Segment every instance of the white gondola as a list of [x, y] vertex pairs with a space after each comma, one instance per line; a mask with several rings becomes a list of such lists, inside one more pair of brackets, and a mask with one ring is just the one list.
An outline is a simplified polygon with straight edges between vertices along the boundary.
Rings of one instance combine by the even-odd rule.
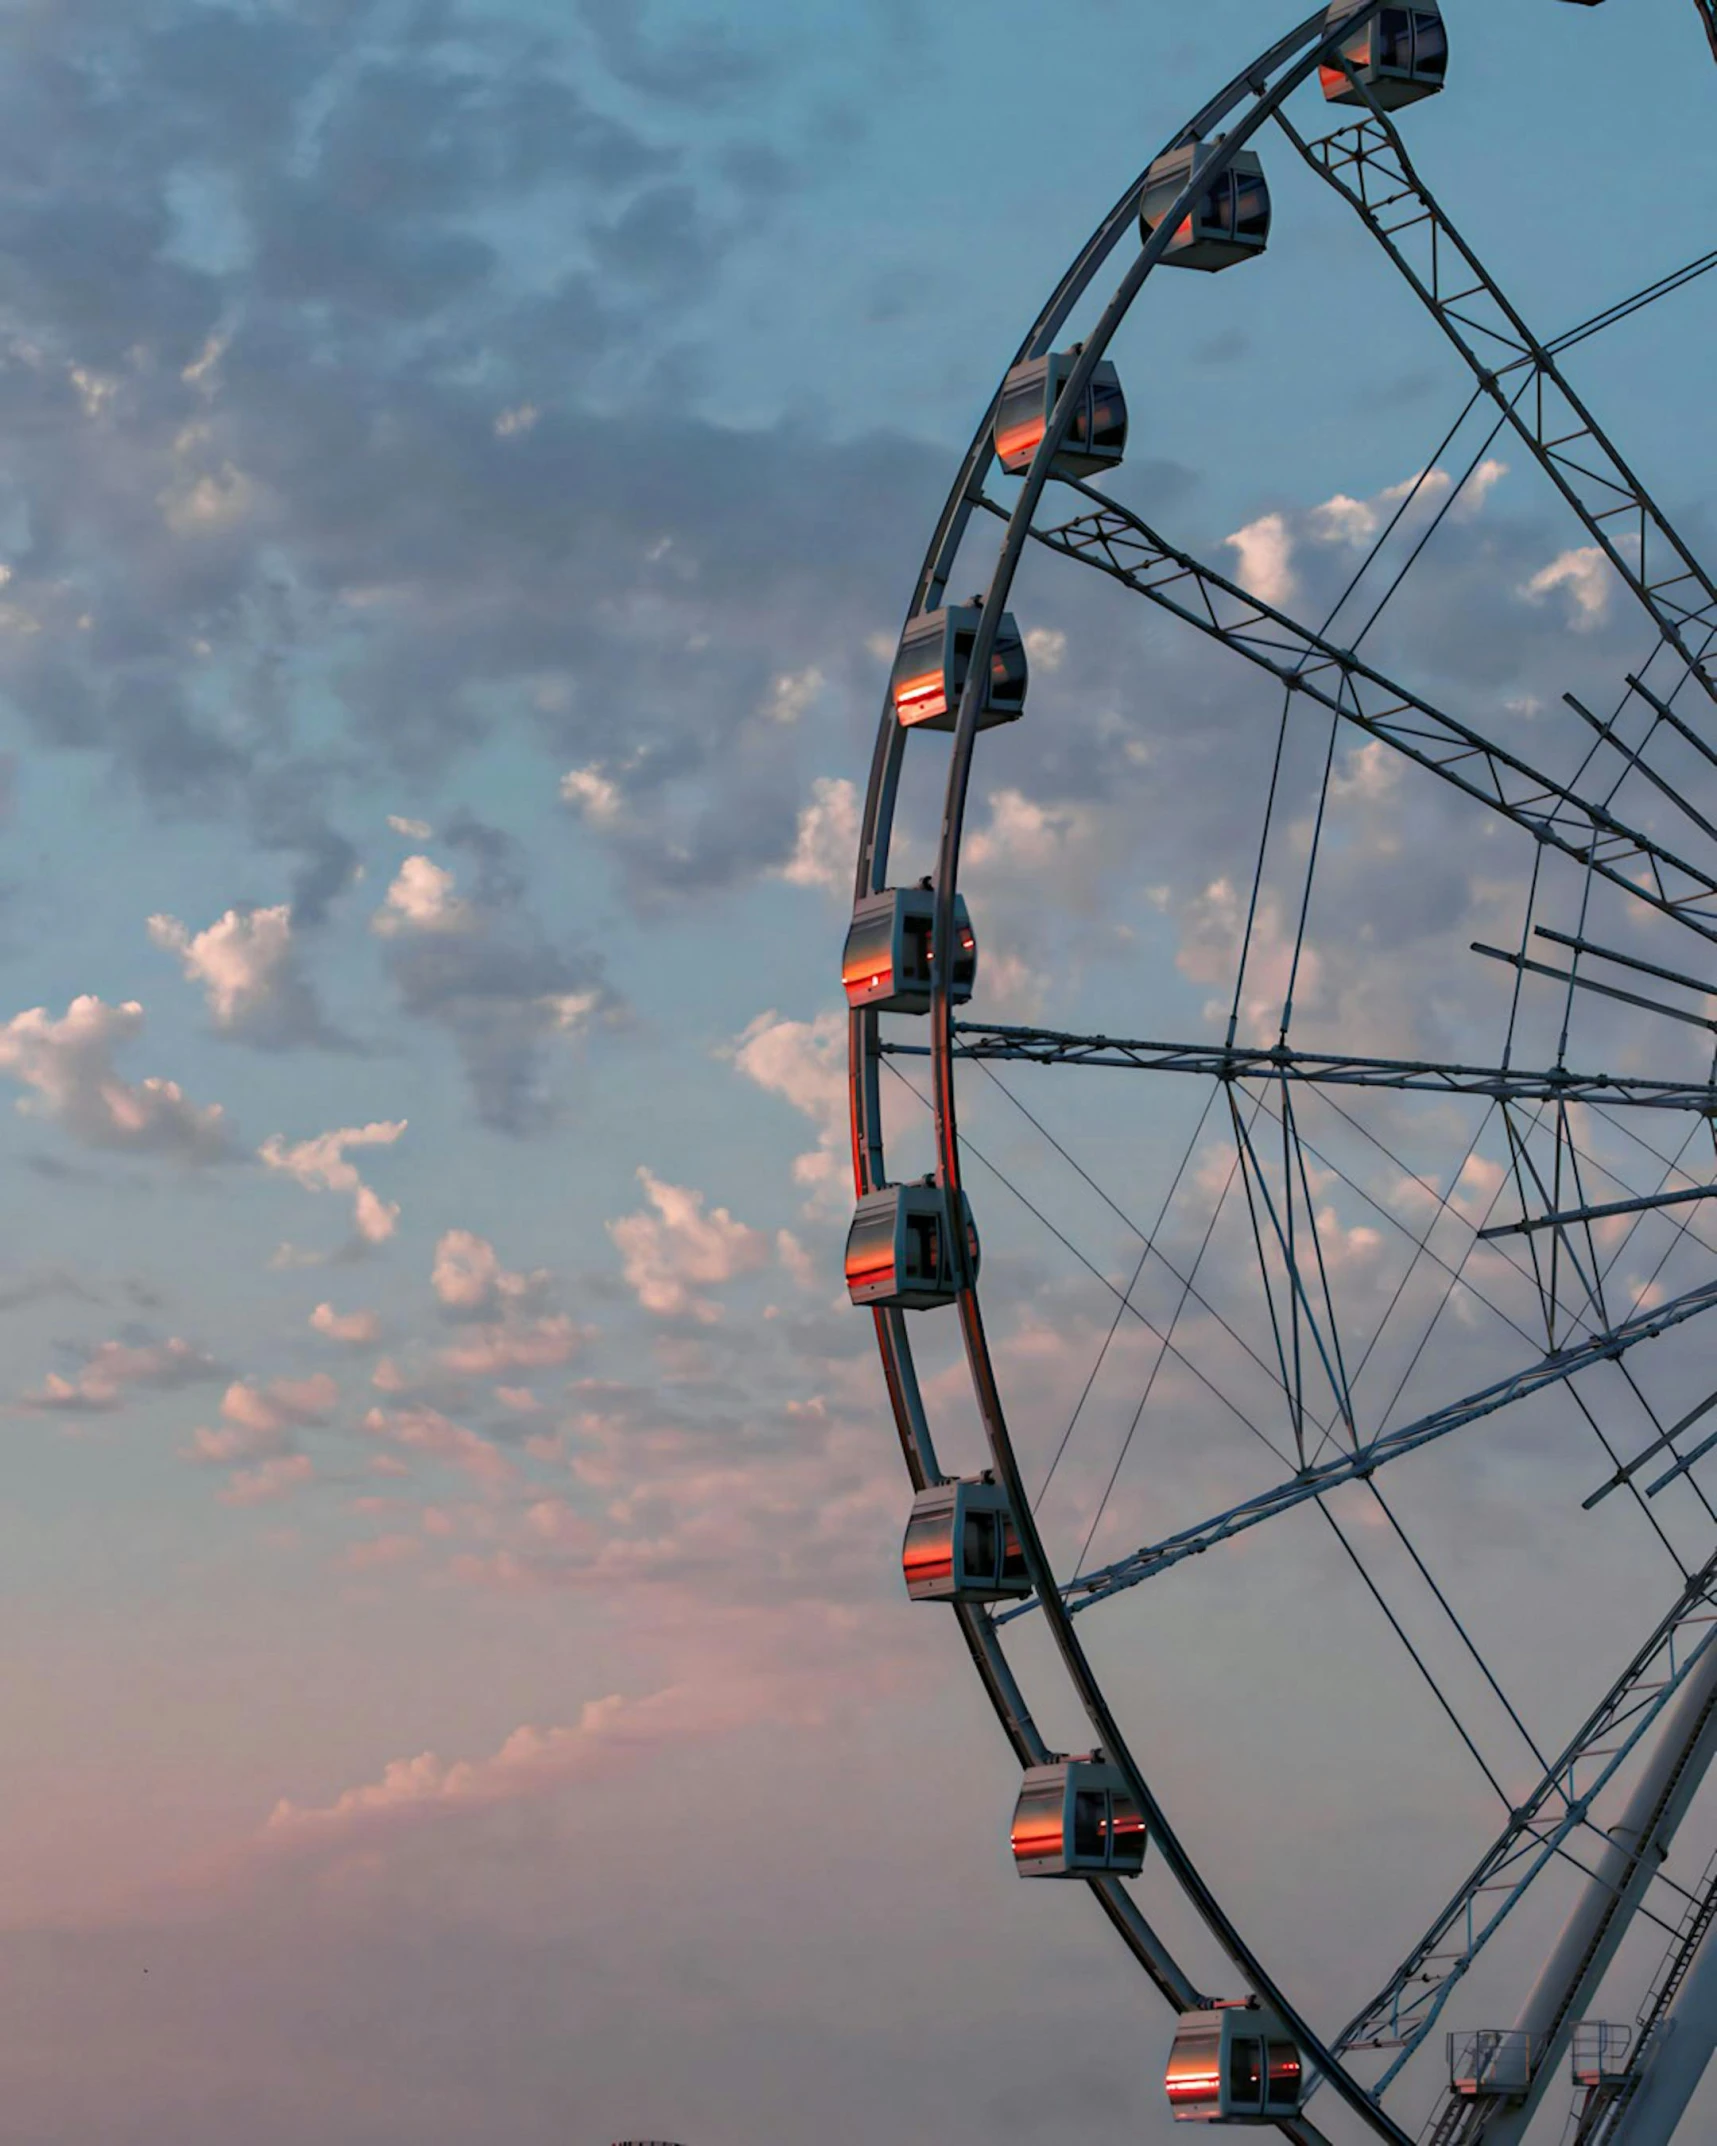
[[[849, 1008], [920, 1015], [930, 1009], [935, 891], [928, 881], [911, 889], [891, 889], [861, 901], [854, 911], [843, 955], [842, 977]], [[955, 895], [955, 948], [950, 987], [952, 1002], [963, 1004], [972, 998], [977, 968], [977, 947], [965, 899]]]
[[[1064, 386], [1078, 362], [1082, 345], [1027, 361], [1008, 372], [999, 401], [994, 429], [995, 450], [1005, 472], [1017, 476], [1026, 473], [1043, 439]], [[1063, 477], [1086, 477], [1120, 465], [1124, 457], [1128, 425], [1126, 403], [1114, 365], [1099, 361], [1072, 414], [1066, 434], [1050, 465], [1053, 474]]]
[[916, 1496], [903, 1543], [903, 1569], [910, 1600], [979, 1604], [1027, 1597], [1033, 1591], [1006, 1492], [989, 1477], [932, 1486]]
[[[1364, 106], [1367, 99], [1355, 83], [1362, 84], [1373, 102], [1383, 110], [1394, 110], [1440, 92], [1445, 87], [1448, 53], [1446, 26], [1438, 6], [1421, 4], [1417, 6], [1385, 6], [1344, 40], [1340, 50], [1352, 75], [1340, 66], [1324, 63], [1319, 73], [1325, 98], [1334, 103]], [[1325, 31], [1332, 30], [1360, 4], [1360, 0], [1333, 0], [1326, 18]]]
[[[980, 604], [966, 606], [952, 606], [922, 614], [909, 625], [900, 643], [890, 689], [898, 719], [903, 726], [953, 731], [982, 615]], [[1029, 671], [1023, 640], [1011, 615], [1003, 614], [996, 636], [987, 688], [978, 710], [977, 727], [981, 730], [1018, 719], [1023, 712]]]
[[1095, 1754], [1088, 1758], [1064, 1760], [1026, 1770], [1012, 1824], [1011, 1843], [1017, 1871], [1024, 1878], [1081, 1879], [1102, 1876], [1135, 1876], [1142, 1870], [1146, 1848], [1145, 1823], [1119, 1769]]
[[[1270, 196], [1260, 160], [1253, 151], [1240, 150], [1228, 170], [1212, 179], [1176, 228], [1164, 258], [1165, 264], [1207, 271], [1219, 271], [1262, 253], [1267, 245], [1271, 220]], [[1141, 197], [1140, 218], [1143, 235], [1148, 239], [1193, 178], [1215, 157], [1221, 137], [1212, 143], [1189, 141], [1159, 157], [1148, 169]]]
[[[845, 1275], [851, 1301], [857, 1306], [881, 1309], [931, 1309], [954, 1302], [957, 1292], [953, 1242], [950, 1235], [947, 1194], [932, 1178], [918, 1184], [885, 1187], [859, 1201], [849, 1233], [845, 1257]], [[971, 1272], [975, 1279], [980, 1256], [969, 1202], [960, 1195]]]
[[1164, 2083], [1175, 2121], [1265, 2125], [1300, 2112], [1310, 2083], [1300, 2047], [1284, 2027], [1254, 2002], [1183, 2014], [1177, 2030]]

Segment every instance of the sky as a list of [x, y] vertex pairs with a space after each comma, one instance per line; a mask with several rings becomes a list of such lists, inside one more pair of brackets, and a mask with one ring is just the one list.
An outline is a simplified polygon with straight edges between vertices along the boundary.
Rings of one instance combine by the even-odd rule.
[[[0, 8], [0, 1075], [0, 1159], [16, 1223], [0, 1253], [0, 2128], [9, 2146], [603, 2145], [1166, 2142], [1167, 2018], [1080, 1889], [1018, 1883], [1006, 1849], [1012, 1765], [943, 1613], [904, 1602], [897, 1558], [908, 1493], [870, 1331], [839, 1285], [850, 1191], [839, 965], [862, 786], [894, 641], [933, 519], [1008, 356], [1089, 228], [1202, 99], [1289, 23], [1247, 0], [1177, 10], [1105, 0], [748, 0], [6, 0]], [[1319, 618], [1415, 479], [1403, 542], [1448, 509], [1368, 652], [1541, 765], [1572, 770], [1589, 742], [1560, 695], [1613, 706], [1651, 635], [1518, 444], [1454, 425], [1468, 380], [1351, 216], [1268, 140], [1277, 222], [1266, 260], [1229, 276], [1158, 275], [1115, 346], [1134, 420], [1119, 496], [1255, 593]], [[1307, 1513], [1094, 1612], [1086, 1635], [1157, 1779], [1266, 1956], [1330, 2027], [1371, 1994], [1496, 1828], [1496, 1800], [1338, 1547]], [[1034, 660], [1027, 719], [983, 743], [965, 860], [988, 1018], [1203, 1039], [1226, 1019], [1280, 697], [1179, 626], [1061, 561], [1033, 560], [1013, 599]], [[1094, 1398], [1043, 1511], [1057, 1557], [1120, 1555], [1274, 1481], [1277, 1468], [1180, 1362], [1157, 1384], [1145, 1334], [1103, 1335], [1184, 1151], [1192, 1170], [1166, 1242], [1211, 1264], [1186, 1347], [1254, 1415], [1278, 1402], [1235, 1336], [1263, 1334], [1228, 1137], [1197, 1086], [1015, 1071], [1008, 1082], [1104, 1186], [1099, 1198], [996, 1090], [973, 1083], [966, 1133], [1077, 1247], [1084, 1266], [978, 1169], [988, 1311], [1027, 1473], [1041, 1477], [1095, 1360]], [[1428, 175], [1531, 322], [1552, 335], [1711, 245], [1710, 66], [1685, 0], [1600, 9], [1451, 0], [1451, 90], [1407, 117]], [[1507, 1022], [1508, 976], [1468, 947], [1519, 938], [1531, 844], [1352, 735], [1336, 756], [1294, 1033], [1306, 1049], [1483, 1058]], [[1542, 1739], [1568, 1734], [1669, 1599], [1664, 1543], [1624, 1499], [1581, 1513], [1607, 1462], [1553, 1395], [1400, 1469], [1400, 1511]], [[1313, 1122], [1331, 1273], [1355, 1334], [1382, 1333], [1365, 1407], [1397, 1421], [1520, 1363], [1528, 1281], [1499, 1255], [1412, 1361], [1410, 1317], [1447, 1289], [1407, 1253], [1505, 1196], [1500, 1132], [1457, 1106], [1383, 1097]], [[1687, 540], [1713, 556], [1712, 277], [1579, 348], [1573, 374]], [[1288, 749], [1243, 1022], [1267, 1038], [1283, 992], [1325, 738], [1309, 730]], [[1373, 1511], [1350, 1508], [1372, 1570], [1513, 1794], [1532, 1768]], [[1703, 1079], [1702, 1037], [1593, 998], [1568, 1046], [1593, 1069]], [[1610, 1235], [1619, 1305], [1695, 1286], [1703, 1245], [1661, 1220]], [[1565, 1902], [1529, 1909], [1450, 2023], [1506, 2024]], [[953, 1465], [981, 1466], [955, 1335], [927, 1318], [919, 1363]], [[1585, 919], [1654, 961], [1697, 965], [1700, 943], [1639, 903], [1602, 895]], [[903, 787], [899, 878], [930, 869], [943, 761], [927, 749]], [[1052, 1739], [1088, 1741], [1029, 1626], [1018, 1657]], [[1652, 1345], [1650, 1405], [1691, 1406], [1701, 1352], [1687, 1335]], [[1700, 857], [1714, 839], [1632, 776], [1635, 824]], [[1655, 1184], [1666, 1163], [1593, 1118], [1592, 1168]], [[1707, 1555], [1711, 1513], [1685, 1483], [1660, 1503], [1672, 1551]], [[889, 1135], [899, 1177], [929, 1167], [927, 1121], [901, 1087]], [[1591, 1404], [1625, 1452], [1649, 1435], [1618, 1373]], [[1521, 1058], [1555, 1056], [1561, 998], [1525, 994]], [[1627, 2018], [1664, 1941], [1644, 1926], [1613, 2000]], [[1540, 916], [1579, 921], [1579, 875], [1549, 865]], [[1691, 1885], [1717, 1845], [1703, 1805], [1678, 1852]], [[1709, 766], [1687, 751], [1663, 770], [1710, 811]], [[1175, 1317], [1166, 1269], [1138, 1301]]]

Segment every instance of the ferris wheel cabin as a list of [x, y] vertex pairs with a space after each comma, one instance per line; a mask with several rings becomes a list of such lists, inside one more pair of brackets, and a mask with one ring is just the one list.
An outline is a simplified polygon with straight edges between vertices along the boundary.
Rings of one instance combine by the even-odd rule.
[[[926, 612], [909, 624], [899, 646], [891, 684], [892, 700], [901, 726], [954, 731], [982, 615], [981, 602]], [[996, 635], [987, 686], [977, 714], [979, 731], [1018, 719], [1023, 711], [1029, 671], [1023, 641], [1013, 617], [1004, 613]]]
[[[1008, 372], [999, 401], [994, 431], [995, 449], [1005, 473], [1015, 476], [1026, 474], [1053, 418], [1058, 400], [1081, 355], [1082, 345], [1027, 361]], [[1051, 473], [1063, 477], [1086, 477], [1119, 465], [1124, 457], [1128, 425], [1126, 404], [1115, 367], [1106, 361], [1098, 363], [1072, 414], [1066, 436], [1051, 462]]]
[[1266, 2125], [1300, 2112], [1309, 2084], [1300, 2047], [1276, 2020], [1253, 2003], [1184, 2014], [1176, 2033], [1164, 2085], [1176, 2122]]
[[1012, 1822], [1011, 1843], [1017, 1870], [1021, 1878], [1078, 1879], [1107, 1876], [1137, 1876], [1142, 1869], [1146, 1850], [1145, 1823], [1118, 1768], [1095, 1756], [1027, 1769]]
[[[1359, 85], [1382, 110], [1394, 110], [1439, 92], [1445, 87], [1448, 52], [1446, 26], [1436, 5], [1411, 7], [1385, 6], [1341, 44], [1341, 51], [1351, 75], [1340, 66], [1325, 63], [1319, 70], [1324, 96], [1332, 103], [1364, 106], [1366, 99]], [[1328, 32], [1354, 11], [1358, 0], [1333, 0], [1324, 24]]]
[[[1164, 264], [1213, 272], [1228, 268], [1264, 252], [1272, 223], [1270, 197], [1260, 158], [1251, 150], [1240, 150], [1228, 170], [1214, 177], [1176, 228], [1164, 257]], [[1191, 182], [1215, 156], [1221, 141], [1190, 141], [1156, 159], [1147, 172], [1141, 196], [1140, 217], [1142, 233], [1147, 240]]]
[[[886, 1187], [858, 1201], [845, 1252], [845, 1275], [851, 1301], [857, 1306], [878, 1309], [932, 1309], [954, 1302], [958, 1289], [947, 1194], [932, 1178], [916, 1184]], [[979, 1246], [968, 1200], [960, 1197], [971, 1274], [977, 1276]]]
[[[935, 892], [928, 880], [915, 888], [886, 890], [860, 902], [854, 911], [843, 955], [843, 983], [850, 1009], [922, 1015], [930, 1010]], [[976, 941], [964, 897], [955, 895], [955, 947], [950, 992], [953, 1003], [966, 1003], [973, 995], [977, 965]]]
[[935, 1485], [919, 1493], [914, 1502], [903, 1543], [903, 1570], [910, 1600], [979, 1604], [1027, 1597], [1033, 1591], [1006, 1492], [988, 1476], [979, 1479]]

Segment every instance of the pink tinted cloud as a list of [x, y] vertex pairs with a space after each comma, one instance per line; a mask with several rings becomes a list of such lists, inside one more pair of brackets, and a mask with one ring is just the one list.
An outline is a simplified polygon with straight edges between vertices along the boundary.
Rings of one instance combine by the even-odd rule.
[[108, 1341], [93, 1350], [80, 1370], [70, 1379], [50, 1373], [40, 1390], [22, 1395], [19, 1406], [37, 1412], [109, 1412], [122, 1407], [130, 1389], [171, 1391], [223, 1375], [213, 1356], [176, 1337], [160, 1343], [136, 1345]]
[[428, 1405], [416, 1405], [390, 1409], [373, 1407], [363, 1420], [366, 1431], [406, 1452], [451, 1465], [492, 1494], [510, 1488], [519, 1474], [513, 1461], [497, 1446]]
[[520, 1726], [489, 1758], [448, 1762], [432, 1751], [387, 1763], [376, 1780], [349, 1788], [325, 1805], [307, 1807], [282, 1799], [270, 1814], [260, 1840], [275, 1849], [343, 1849], [385, 1841], [403, 1827], [477, 1813], [550, 1794], [577, 1782], [617, 1774], [660, 1751], [700, 1741], [746, 1723], [758, 1715], [762, 1693], [671, 1688], [637, 1700], [614, 1694], [585, 1704], [574, 1724], [554, 1727]]
[[650, 1210], [610, 1221], [606, 1226], [622, 1257], [623, 1271], [644, 1309], [664, 1318], [690, 1318], [708, 1325], [723, 1318], [722, 1307], [702, 1291], [724, 1285], [768, 1263], [769, 1240], [719, 1207], [706, 1212], [704, 1194], [657, 1179], [646, 1166], [637, 1171]]
[[379, 1339], [381, 1330], [380, 1318], [374, 1310], [360, 1310], [346, 1314], [338, 1313], [330, 1302], [322, 1302], [314, 1308], [309, 1321], [312, 1330], [332, 1341], [353, 1347], [373, 1344]]
[[221, 1503], [241, 1508], [282, 1501], [314, 1481], [315, 1469], [307, 1455], [293, 1454], [273, 1457], [252, 1468], [237, 1470], [219, 1494]]

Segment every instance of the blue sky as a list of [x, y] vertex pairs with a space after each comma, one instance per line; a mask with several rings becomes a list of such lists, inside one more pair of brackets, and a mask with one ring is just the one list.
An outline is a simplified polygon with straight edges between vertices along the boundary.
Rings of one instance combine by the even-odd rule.
[[[8, 846], [0, 900], [0, 1156], [18, 1219], [1, 1262], [0, 2099], [27, 2145], [683, 2138], [687, 2143], [1161, 2139], [1166, 2022], [1083, 1899], [1011, 1877], [1006, 1758], [949, 1632], [899, 1599], [905, 1488], [867, 1326], [838, 1296], [848, 1189], [838, 971], [853, 823], [894, 633], [944, 487], [1018, 337], [1087, 230], [1191, 108], [1284, 24], [1253, 4], [671, 6], [666, 0], [14, 0], [0, 21], [0, 713]], [[1312, 1530], [1117, 1613], [1096, 1646], [1178, 1797], [1325, 2018], [1386, 1970], [1492, 1823], [1467, 1763]], [[1225, 987], [1276, 702], [1155, 622], [1045, 569], [1017, 598], [1037, 664], [1029, 719], [985, 748], [967, 862], [994, 1015], [1199, 1035]], [[1278, 220], [1267, 260], [1230, 277], [1159, 276], [1116, 347], [1134, 412], [1126, 495], [1202, 555], [1312, 609], [1348, 566], [1352, 532], [1420, 471], [1467, 396], [1466, 378], [1341, 209], [1268, 144]], [[1462, 0], [1448, 95], [1409, 116], [1429, 174], [1532, 322], [1551, 334], [1711, 244], [1710, 70], [1684, 0], [1599, 9]], [[1517, 923], [1526, 859], [1429, 783], [1344, 756], [1304, 1039], [1331, 1048], [1484, 1049], [1505, 1001], [1466, 943]], [[1415, 1486], [1415, 1517], [1550, 1728], [1577, 1713], [1663, 1593], [1651, 1541], [1578, 1521], [1595, 1464], [1548, 1406]], [[1521, 452], [1504, 446], [1377, 645], [1424, 685], [1558, 753], [1557, 695], [1616, 693], [1642, 635]], [[1692, 542], [1711, 550], [1713, 277], [1580, 350], [1576, 376]], [[994, 1198], [980, 1218], [1025, 1448], [1044, 1461], [1105, 1322], [1104, 1294]], [[1106, 1518], [1114, 1553], [1258, 1479], [1196, 1397], [1178, 1391]], [[1157, 1200], [1202, 1096], [1055, 1095], [1128, 1205]], [[990, 1095], [969, 1129], [1123, 1277], [1130, 1244]], [[1144, 1361], [1122, 1350], [1052, 1522], [1074, 1548]], [[1361, 1307], [1389, 1269], [1389, 1226], [1330, 1177], [1331, 1222]], [[1697, 1049], [1593, 1014], [1580, 1036], [1613, 1067], [1696, 1073]], [[1372, 1121], [1419, 1170], [1447, 1170], [1473, 1128], [1441, 1110]], [[926, 1376], [958, 1453], [971, 1428], [951, 1335], [926, 1331]], [[1471, 1385], [1512, 1359], [1480, 1321], [1425, 1373]], [[929, 844], [938, 763], [907, 786], [903, 857]], [[1509, 2011], [1551, 1907], [1483, 1998]], [[928, 1146], [902, 1100], [898, 1153]]]

